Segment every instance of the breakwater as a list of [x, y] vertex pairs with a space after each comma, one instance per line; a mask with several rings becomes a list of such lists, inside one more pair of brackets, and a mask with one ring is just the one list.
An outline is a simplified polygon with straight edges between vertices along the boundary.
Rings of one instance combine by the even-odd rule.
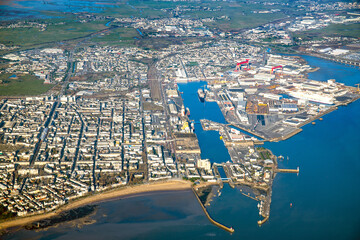
[[231, 226], [230, 228], [212, 219], [212, 218], [207, 211], [205, 207], [201, 201], [199, 197], [194, 188], [192, 188], [192, 190], [197, 199], [203, 210], [205, 214], [211, 223], [220, 228], [228, 232], [233, 233], [234, 231], [234, 230]]

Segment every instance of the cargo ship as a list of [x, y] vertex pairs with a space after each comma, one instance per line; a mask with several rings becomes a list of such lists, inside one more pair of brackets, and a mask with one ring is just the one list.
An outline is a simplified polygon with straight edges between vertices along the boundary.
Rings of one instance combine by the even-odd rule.
[[199, 100], [202, 102], [206, 101], [205, 100], [205, 94], [204, 90], [200, 88], [200, 90], [199, 88], [197, 92], [198, 94]]

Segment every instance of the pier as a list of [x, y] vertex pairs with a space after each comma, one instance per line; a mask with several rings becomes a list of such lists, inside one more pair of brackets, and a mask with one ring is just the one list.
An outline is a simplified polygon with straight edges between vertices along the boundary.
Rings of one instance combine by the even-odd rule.
[[260, 201], [260, 200], [256, 198], [249, 195], [250, 194], [246, 194], [242, 192], [241, 193], [241, 194], [251, 199], [256, 201]]
[[277, 169], [274, 171], [281, 173], [297, 173], [298, 175], [299, 171], [299, 167], [296, 169]]
[[260, 226], [266, 222], [269, 218], [269, 216], [265, 217], [263, 220], [259, 220], [258, 222], [259, 227]]
[[276, 142], [286, 140], [303, 131], [301, 130], [303, 129], [299, 128], [294, 131], [284, 136], [279, 137], [275, 138], [269, 139], [270, 142]]
[[230, 123], [226, 125], [232, 126], [236, 128], [240, 129], [253, 135], [262, 139], [266, 140], [266, 136], [265, 138], [264, 136], [249, 129], [243, 127], [235, 123]]
[[231, 227], [232, 228], [227, 227], [222, 224], [219, 223], [212, 219], [208, 212], [207, 211], [205, 207], [198, 196], [195, 189], [192, 187], [193, 192], [201, 206], [205, 214], [211, 223], [220, 228], [231, 233], [235, 232], [233, 231], [235, 230]]
[[[235, 145], [247, 147], [248, 146], [254, 146], [255, 144], [256, 143], [252, 140], [244, 140], [242, 141], [224, 141], [224, 143], [226, 147]], [[263, 144], [263, 142], [262, 142], [257, 145]]]

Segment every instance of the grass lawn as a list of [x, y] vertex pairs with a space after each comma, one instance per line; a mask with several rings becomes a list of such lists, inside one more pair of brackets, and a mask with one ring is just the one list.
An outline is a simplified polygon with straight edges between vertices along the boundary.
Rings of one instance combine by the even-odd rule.
[[[41, 31], [37, 28], [6, 28], [0, 29], [0, 43], [11, 46], [15, 45], [23, 47], [28, 47], [36, 44], [40, 44], [49, 42], [66, 40], [85, 36], [94, 32], [96, 32], [107, 28], [105, 25], [106, 21], [97, 21], [85, 23], [82, 23], [67, 19], [67, 20], [61, 19], [63, 20], [55, 19], [57, 20], [50, 19], [52, 20], [46, 20], [51, 23], [48, 26], [45, 31]], [[60, 22], [65, 23], [59, 25]]]
[[53, 84], [43, 84], [44, 81], [40, 79], [35, 76], [27, 74], [17, 74], [15, 78], [8, 78], [15, 74], [10, 74], [6, 73], [0, 75], [0, 79], [3, 83], [0, 83], [0, 96], [15, 96], [34, 95], [38, 95], [46, 92], [53, 87]]
[[360, 38], [360, 23], [355, 23], [353, 24], [332, 24], [322, 29], [312, 30], [311, 31], [297, 32], [292, 35], [295, 37], [299, 37], [303, 39], [304, 40], [318, 40], [325, 36], [334, 36], [353, 37]]
[[360, 23], [357, 23], [353, 24], [332, 24], [327, 27], [316, 31], [315, 29], [314, 32], [318, 32], [323, 35], [335, 35], [340, 36], [355, 37], [360, 38]]
[[117, 28], [105, 33], [97, 36], [93, 38], [92, 37], [92, 42], [95, 42], [107, 45], [133, 45], [135, 40], [133, 39], [136, 37], [140, 37], [139, 33], [135, 29], [131, 28]]
[[[218, 2], [214, 2], [210, 0], [204, 0], [200, 2], [185, 2], [153, 1], [134, 0], [126, 2], [118, 2], [117, 7], [105, 9], [104, 15], [115, 17], [146, 17], [150, 18], [169, 17], [173, 16], [168, 12], [161, 11], [161, 9], [173, 9], [179, 6], [186, 9], [197, 6], [208, 7], [211, 9], [221, 9], [220, 11], [194, 10], [185, 11], [180, 15], [196, 19], [203, 18], [208, 18], [224, 16], [230, 17], [231, 21], [223, 20], [217, 20], [213, 23], [205, 23], [210, 27], [218, 28], [224, 31], [233, 30], [237, 30], [245, 28], [254, 27], [275, 20], [286, 17], [292, 7], [281, 5], [267, 6], [258, 2], [254, 3], [248, 1]], [[253, 11], [266, 10], [270, 10], [276, 8], [281, 10], [280, 12], [261, 14], [257, 13], [253, 13]], [[284, 10], [287, 14], [282, 13]]]
[[93, 82], [106, 78], [110, 78], [115, 76], [115, 72], [100, 72], [96, 73], [90, 73], [78, 76], [75, 76], [70, 78], [70, 81], [80, 81]]

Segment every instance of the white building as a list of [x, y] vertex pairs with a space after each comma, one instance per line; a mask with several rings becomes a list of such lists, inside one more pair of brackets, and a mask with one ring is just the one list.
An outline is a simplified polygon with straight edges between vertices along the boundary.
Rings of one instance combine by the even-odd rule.
[[209, 171], [208, 170], [212, 169], [211, 168], [211, 164], [209, 160], [210, 159], [197, 159], [196, 165], [198, 169], [199, 168]]

